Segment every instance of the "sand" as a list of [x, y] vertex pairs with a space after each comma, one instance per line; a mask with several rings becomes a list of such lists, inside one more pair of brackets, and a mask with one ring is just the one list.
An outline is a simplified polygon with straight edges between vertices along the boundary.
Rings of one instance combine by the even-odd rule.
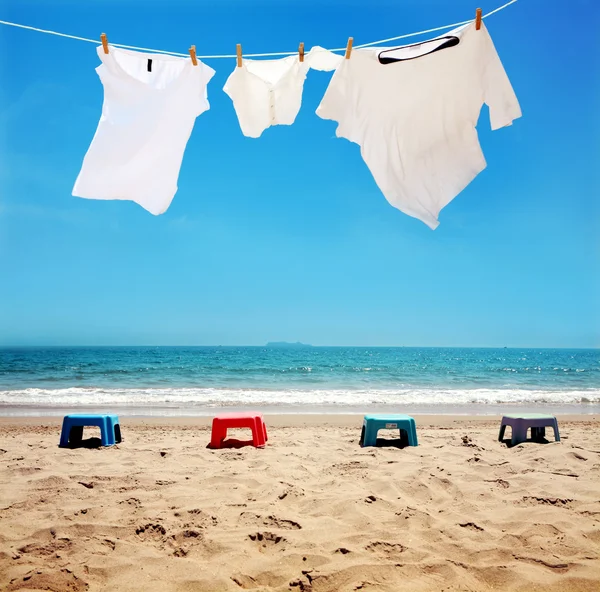
[[560, 418], [562, 443], [527, 443], [511, 448], [497, 441], [498, 418], [417, 418], [420, 447], [359, 448], [360, 416], [267, 417], [270, 441], [263, 451], [250, 447], [209, 450], [207, 419], [137, 420], [122, 418], [123, 443], [111, 448], [58, 449], [59, 422], [51, 419], [0, 420], [0, 590], [101, 591], [290, 591], [294, 592], [539, 590], [567, 592], [600, 590], [600, 421], [598, 417]]

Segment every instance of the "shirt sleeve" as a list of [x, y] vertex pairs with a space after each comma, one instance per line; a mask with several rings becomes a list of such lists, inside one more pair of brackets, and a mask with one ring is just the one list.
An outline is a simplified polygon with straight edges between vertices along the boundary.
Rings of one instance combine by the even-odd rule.
[[197, 91], [196, 100], [197, 98], [197, 110], [196, 115], [198, 116], [211, 108], [208, 98], [208, 84], [216, 72], [200, 60], [198, 60], [197, 66], [193, 66], [193, 73], [196, 77]]
[[305, 55], [305, 61], [310, 67], [312, 69], [323, 71], [330, 71], [334, 70], [339, 66], [343, 59], [343, 57], [319, 46], [315, 46]]
[[233, 99], [233, 98], [232, 94], [236, 91], [233, 90], [235, 86], [235, 82], [236, 76], [233, 76], [236, 72], [235, 68], [228, 77], [224, 85], [222, 90], [231, 98]]
[[522, 115], [519, 103], [490, 36], [483, 22], [480, 30], [475, 33], [484, 35], [484, 49], [482, 53], [483, 65], [483, 99], [489, 108], [491, 128], [495, 130], [512, 124], [513, 121]]
[[341, 117], [347, 102], [346, 82], [343, 76], [342, 69], [337, 69], [334, 74], [316, 111], [317, 115], [323, 119], [328, 119], [340, 122]]
[[215, 70], [209, 66], [208, 66], [202, 62], [198, 63], [202, 68], [201, 72], [202, 76], [201, 80], [204, 87], [204, 98], [208, 100], [208, 85], [215, 73]]
[[202, 80], [205, 85], [209, 85], [208, 84], [215, 74], [215, 70], [202, 62], [201, 64], [202, 66]]

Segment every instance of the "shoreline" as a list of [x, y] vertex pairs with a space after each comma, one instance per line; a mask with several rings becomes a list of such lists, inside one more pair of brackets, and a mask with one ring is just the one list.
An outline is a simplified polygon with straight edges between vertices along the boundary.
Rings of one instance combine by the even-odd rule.
[[312, 416], [325, 416], [397, 413], [423, 416], [496, 417], [511, 413], [545, 413], [557, 416], [589, 416], [600, 415], [600, 403], [563, 404], [525, 403], [499, 403], [495, 404], [481, 403], [469, 404], [401, 404], [319, 405], [309, 404], [287, 405], [200, 405], [196, 406], [166, 405], [66, 405], [47, 406], [33, 405], [0, 405], [0, 418], [37, 417], [61, 417], [68, 414], [95, 413], [112, 413], [123, 417], [160, 418], [166, 419], [178, 417], [199, 418], [212, 417], [221, 413], [244, 411], [256, 411], [268, 415], [285, 416], [289, 415]]
[[[263, 413], [267, 426], [278, 428], [283, 427], [309, 427], [330, 426], [348, 428], [361, 427], [364, 413], [312, 414], [308, 413], [282, 414]], [[429, 427], [440, 427], [472, 425], [499, 425], [501, 415], [469, 415], [447, 414], [411, 414], [418, 426]], [[128, 426], [188, 427], [209, 428], [213, 417], [216, 413], [211, 416], [167, 416], [163, 417], [149, 416], [123, 416], [123, 431]], [[60, 427], [62, 423], [62, 416], [35, 416], [0, 416], [0, 427], [14, 426], [41, 427]], [[559, 423], [588, 423], [600, 425], [600, 414], [556, 414]]]

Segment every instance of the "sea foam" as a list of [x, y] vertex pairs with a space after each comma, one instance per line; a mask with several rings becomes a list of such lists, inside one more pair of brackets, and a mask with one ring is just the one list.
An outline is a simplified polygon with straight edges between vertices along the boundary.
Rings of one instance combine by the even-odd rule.
[[567, 390], [483, 389], [400, 388], [396, 389], [287, 389], [217, 388], [115, 388], [73, 387], [60, 389], [47, 389], [33, 388], [0, 391], [0, 406], [80, 407], [91, 406], [177, 406], [188, 407], [261, 406], [341, 406], [362, 407], [396, 405], [421, 405], [436, 406], [501, 404], [556, 405], [600, 404], [600, 389]]

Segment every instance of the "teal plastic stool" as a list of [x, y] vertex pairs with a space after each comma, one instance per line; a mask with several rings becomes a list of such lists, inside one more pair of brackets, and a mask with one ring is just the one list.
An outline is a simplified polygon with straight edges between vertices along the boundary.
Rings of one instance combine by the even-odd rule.
[[101, 442], [102, 446], [110, 446], [121, 442], [121, 434], [118, 415], [112, 415], [88, 414], [82, 415], [75, 414], [64, 416], [60, 441], [59, 447], [77, 446], [81, 443], [83, 435], [83, 428], [87, 426], [96, 426], [100, 428], [101, 432]]
[[401, 441], [406, 445], [411, 446], [418, 446], [415, 419], [407, 415], [396, 414], [390, 415], [364, 415], [360, 444], [362, 447], [373, 446], [377, 446], [377, 434], [380, 429], [399, 429]]

